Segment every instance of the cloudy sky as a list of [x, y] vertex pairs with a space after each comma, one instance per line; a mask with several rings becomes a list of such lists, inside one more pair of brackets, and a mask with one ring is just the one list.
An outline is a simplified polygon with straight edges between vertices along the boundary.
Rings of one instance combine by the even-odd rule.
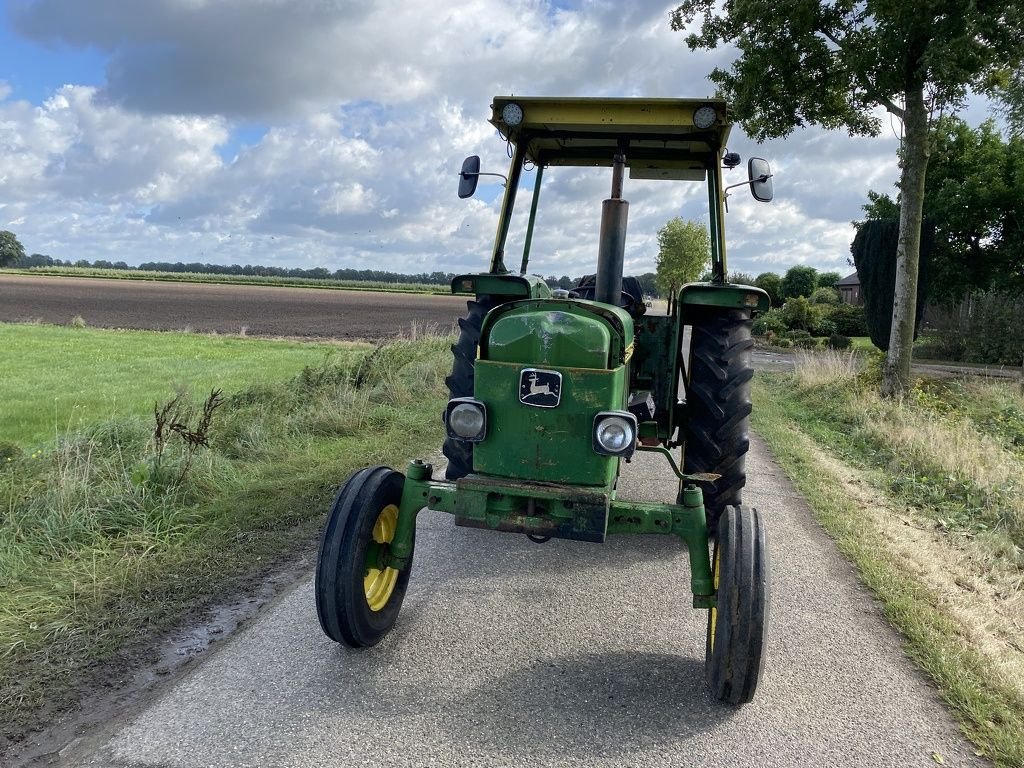
[[[471, 0], [459, 3], [363, 0], [7, 0], [0, 22], [0, 229], [14, 230], [27, 250], [71, 260], [184, 261], [388, 269], [401, 272], [485, 270], [493, 240], [500, 187], [487, 183], [473, 200], [458, 200], [456, 172], [466, 154], [481, 154], [485, 171], [507, 171], [506, 147], [486, 121], [493, 95], [704, 97], [712, 94], [706, 73], [731, 59], [729, 52], [691, 53], [669, 26], [670, 3], [648, 0]], [[743, 156], [762, 155], [773, 164], [776, 200], [765, 206], [737, 189], [727, 221], [730, 269], [756, 274], [802, 264], [846, 274], [851, 228], [869, 189], [890, 191], [896, 178], [896, 140], [891, 130], [874, 140], [809, 129], [758, 147], [736, 128], [729, 148]], [[554, 169], [547, 174], [530, 272], [573, 276], [594, 270], [601, 199], [608, 195], [608, 172]], [[673, 216], [700, 219], [707, 215], [702, 185], [627, 181], [625, 195], [631, 202], [627, 272], [653, 271], [657, 229]], [[741, 181], [744, 170], [736, 169], [726, 183]]]

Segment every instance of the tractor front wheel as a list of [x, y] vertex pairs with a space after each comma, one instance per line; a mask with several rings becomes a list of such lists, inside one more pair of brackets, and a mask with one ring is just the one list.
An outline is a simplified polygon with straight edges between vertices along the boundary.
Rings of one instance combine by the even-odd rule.
[[389, 547], [395, 536], [404, 482], [404, 475], [387, 467], [379, 466], [364, 469], [354, 474], [339, 491], [323, 533], [316, 570], [315, 591], [317, 613], [323, 632], [333, 640], [354, 647], [374, 646], [389, 632], [396, 620], [404, 598], [411, 570], [411, 562], [401, 571], [389, 566], [387, 558]]
[[769, 565], [764, 526], [758, 511], [752, 508], [728, 506], [720, 517], [714, 551], [712, 572], [716, 593], [716, 606], [709, 610], [706, 643], [705, 676], [714, 698], [736, 705], [747, 703], [753, 698], [763, 667], [769, 608]]
[[692, 326], [690, 361], [686, 386], [687, 420], [685, 431], [684, 470], [686, 474], [710, 473], [720, 475], [717, 481], [702, 485], [709, 531], [714, 532], [720, 515], [727, 506], [741, 504], [741, 493], [746, 481], [745, 460], [749, 447], [749, 416], [752, 410], [750, 387], [753, 374], [751, 351], [753, 346], [751, 313], [747, 310], [714, 308], [693, 308], [688, 323]]

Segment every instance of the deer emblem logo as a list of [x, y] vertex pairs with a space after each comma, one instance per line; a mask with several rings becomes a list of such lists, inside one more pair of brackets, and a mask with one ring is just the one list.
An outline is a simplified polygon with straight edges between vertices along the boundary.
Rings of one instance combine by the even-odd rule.
[[523, 404], [538, 407], [555, 407], [560, 403], [561, 374], [555, 371], [548, 371], [536, 369], [524, 369], [521, 373], [520, 379], [519, 398]]

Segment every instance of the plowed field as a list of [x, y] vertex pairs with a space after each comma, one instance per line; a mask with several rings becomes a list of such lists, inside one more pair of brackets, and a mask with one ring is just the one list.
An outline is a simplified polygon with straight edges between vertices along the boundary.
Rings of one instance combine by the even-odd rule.
[[0, 275], [0, 321], [65, 324], [78, 315], [91, 327], [233, 333], [262, 336], [316, 337], [377, 340], [409, 331], [413, 325], [448, 331], [466, 310], [465, 297], [241, 285], [222, 285], [11, 275]]

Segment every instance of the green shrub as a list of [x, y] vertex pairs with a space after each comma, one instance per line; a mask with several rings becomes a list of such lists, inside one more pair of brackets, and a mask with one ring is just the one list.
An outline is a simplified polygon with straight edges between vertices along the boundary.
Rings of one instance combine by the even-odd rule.
[[810, 332], [802, 329], [797, 329], [789, 331], [786, 335], [789, 339], [795, 343], [804, 340], [812, 338]]
[[832, 305], [838, 305], [841, 300], [839, 293], [835, 288], [827, 287], [819, 287], [813, 293], [810, 298], [811, 304]]
[[811, 324], [812, 320], [812, 312], [811, 305], [807, 299], [803, 297], [795, 297], [787, 300], [782, 309], [782, 315], [787, 327], [791, 329], [808, 331]]
[[1024, 339], [1019, 330], [1020, 318], [1024, 312], [1024, 300], [1018, 294], [996, 291], [977, 291], [955, 308], [937, 313], [919, 355], [940, 359], [961, 360], [968, 362], [1020, 366], [1024, 357]]
[[886, 354], [878, 349], [874, 349], [866, 355], [864, 363], [857, 377], [858, 384], [867, 389], [875, 390], [880, 387], [883, 377], [883, 368], [886, 358]]
[[[812, 314], [810, 327], [809, 329], [812, 335], [820, 337], [828, 337], [837, 332], [836, 324], [830, 319], [826, 311], [817, 311]], [[827, 310], [827, 307], [818, 305], [813, 307], [814, 310]]]
[[838, 349], [836, 350], [848, 349], [851, 345], [851, 340], [847, 336], [837, 333], [832, 333], [829, 337], [826, 343], [826, 346], [831, 349]]
[[774, 343], [776, 347], [783, 348], [791, 348], [794, 346], [794, 342], [791, 339], [784, 337], [776, 339]]
[[828, 317], [835, 325], [835, 332], [849, 337], [860, 336], [868, 336], [868, 331], [864, 311], [862, 307], [849, 304], [839, 304], [838, 306], [830, 307], [828, 311]]
[[769, 332], [778, 335], [785, 333], [788, 329], [781, 309], [772, 309], [767, 312], [760, 315], [754, 320], [752, 331], [753, 335], [758, 336], [766, 336]]

